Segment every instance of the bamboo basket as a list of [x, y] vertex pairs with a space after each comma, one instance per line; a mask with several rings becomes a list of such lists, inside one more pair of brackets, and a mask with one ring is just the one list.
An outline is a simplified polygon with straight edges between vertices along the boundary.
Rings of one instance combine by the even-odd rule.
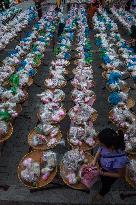
[[[95, 122], [97, 119], [98, 115], [97, 111], [94, 111], [94, 112], [90, 117], [88, 121], [90, 121]], [[69, 111], [70, 113], [72, 111], [72, 107]], [[72, 121], [71, 117], [70, 118]], [[82, 124], [82, 123], [81, 122], [81, 124]]]
[[[29, 133], [28, 138], [28, 143], [33, 149], [38, 150], [46, 150], [54, 148], [61, 140], [62, 138], [62, 134], [60, 131], [58, 134], [55, 138], [57, 139], [57, 142], [54, 144], [50, 146], [46, 146], [48, 145], [46, 144], [35, 146], [31, 145], [31, 142], [34, 135], [39, 134], [35, 132], [37, 131], [33, 130]], [[49, 138], [50, 138], [50, 135], [46, 136]]]
[[[129, 170], [127, 166], [126, 168], [126, 172], [125, 179], [128, 184], [133, 188], [136, 189], [136, 184], [132, 178], [131, 177], [129, 173]], [[131, 159], [135, 159], [136, 161], [136, 152], [135, 155], [131, 156], [133, 155], [129, 155], [130, 160]]]
[[35, 161], [42, 163], [41, 159], [42, 155], [43, 152], [39, 150], [35, 151], [37, 150], [33, 151], [29, 153], [28, 153], [23, 157], [18, 166], [17, 172], [19, 180], [21, 180], [19, 181], [28, 188], [31, 189], [39, 189], [46, 186], [53, 181], [54, 177], [56, 176], [57, 170], [57, 165], [51, 173], [47, 180], [43, 180], [41, 176], [39, 178], [38, 183], [37, 181], [36, 186], [33, 186], [32, 183], [30, 183], [26, 181], [23, 178], [22, 180], [21, 173], [21, 172], [24, 168], [23, 164], [22, 164], [25, 159], [30, 157], [31, 158]]
[[[67, 82], [65, 80], [61, 86], [49, 87], [46, 82], [45, 80], [44, 84], [46, 87], [47, 88], [51, 90], [53, 89], [53, 90], [57, 88], [60, 89], [66, 86]], [[48, 77], [47, 79], [49, 79]]]
[[[61, 120], [57, 122], [53, 121], [50, 121], [51, 124], [57, 124], [61, 122], [65, 117], [67, 112], [66, 111], [64, 107], [63, 110], [65, 113], [65, 115], [61, 117], [63, 118], [59, 119]], [[38, 111], [37, 113], [37, 117], [40, 122], [41, 120], [40, 113]]]
[[[69, 183], [65, 176], [67, 173], [65, 170], [63, 162], [63, 161], [62, 159], [60, 166], [60, 174], [65, 184], [70, 187], [74, 189], [81, 190], [87, 190], [88, 188], [83, 184], [79, 181], [77, 184], [69, 184]], [[85, 155], [87, 162], [86, 164], [90, 164], [92, 162], [93, 158], [93, 156], [89, 153], [86, 152]]]
[[93, 150], [91, 149], [95, 148], [96, 145], [92, 146], [90, 146], [86, 143], [84, 142], [83, 141], [81, 146], [77, 145], [73, 145], [70, 141], [70, 137], [68, 134], [67, 139], [67, 140], [72, 149], [80, 148], [78, 149], [85, 151]]
[[8, 128], [8, 132], [3, 136], [2, 137], [0, 140], [0, 143], [2, 143], [6, 141], [12, 136], [13, 132], [13, 127], [11, 123], [9, 123]]

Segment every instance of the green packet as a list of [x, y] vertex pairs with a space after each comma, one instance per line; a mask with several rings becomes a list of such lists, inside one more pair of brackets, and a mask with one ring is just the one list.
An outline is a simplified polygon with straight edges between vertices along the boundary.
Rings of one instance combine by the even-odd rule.
[[8, 111], [0, 111], [0, 120], [2, 120], [8, 122], [10, 120], [11, 116]]

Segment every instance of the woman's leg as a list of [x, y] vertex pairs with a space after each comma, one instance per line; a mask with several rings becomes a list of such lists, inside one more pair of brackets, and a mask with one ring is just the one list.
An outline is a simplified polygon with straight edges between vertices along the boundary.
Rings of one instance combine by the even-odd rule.
[[110, 191], [111, 187], [113, 184], [117, 179], [118, 178], [109, 177], [105, 176], [101, 176], [101, 179], [102, 185], [101, 189], [99, 193], [101, 196], [104, 196]]
[[42, 16], [42, 10], [41, 3], [39, 2], [35, 2], [35, 6], [38, 13], [39, 20]]
[[9, 9], [10, 5], [9, 7], [10, 3], [9, 0], [5, 0], [4, 3], [5, 9]]
[[4, 11], [3, 1], [1, 0], [0, 1], [0, 10], [3, 11]]

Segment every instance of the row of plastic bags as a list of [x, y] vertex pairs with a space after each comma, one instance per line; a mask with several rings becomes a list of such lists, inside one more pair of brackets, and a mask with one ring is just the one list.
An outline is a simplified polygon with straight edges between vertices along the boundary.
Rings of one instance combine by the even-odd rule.
[[[52, 38], [57, 25], [58, 19], [58, 17], [55, 11], [54, 12], [54, 7], [50, 7], [48, 11], [42, 19], [34, 26], [33, 30], [33, 34], [37, 33], [33, 37], [34, 42], [32, 42], [32, 44], [29, 50], [27, 50], [27, 55], [23, 57], [25, 58], [20, 58], [20, 56], [16, 56], [17, 60], [18, 58], [18, 63], [16, 69], [14, 66], [14, 60], [9, 61], [5, 61], [6, 64], [3, 65], [3, 70], [6, 66], [7, 67], [12, 70], [13, 66], [14, 67], [13, 72], [10, 73], [6, 76], [8, 77], [6, 83], [5, 82], [1, 84], [0, 91], [0, 96], [1, 100], [0, 107], [1, 107], [0, 112], [0, 117], [1, 125], [0, 129], [1, 142], [7, 139], [4, 137], [6, 136], [9, 130], [10, 125], [9, 127], [11, 121], [18, 115], [21, 110], [21, 105], [19, 104], [23, 102], [27, 99], [28, 95], [27, 91], [25, 86], [31, 85], [33, 81], [31, 77], [35, 75], [36, 73], [36, 69], [41, 63], [41, 61], [44, 56], [45, 49], [46, 49], [50, 42], [51, 38]], [[29, 40], [31, 41], [31, 37]], [[11, 56], [10, 59], [12, 59]]]
[[131, 26], [136, 24], [136, 19], [134, 15], [127, 11], [126, 11], [122, 8], [118, 9], [114, 7], [113, 8], [112, 6], [111, 11], [113, 14], [121, 24], [124, 28], [130, 32], [131, 30]]
[[[28, 157], [21, 161], [22, 166], [22, 170], [20, 175], [22, 180], [25, 185], [29, 185], [32, 187], [36, 186], [36, 184], [40, 185], [41, 177], [42, 179], [42, 186], [44, 186], [50, 182], [55, 177], [54, 172], [57, 169], [56, 164], [56, 154], [51, 151], [42, 152], [41, 150], [47, 150], [53, 148], [61, 142], [62, 136], [59, 126], [60, 121], [63, 119], [66, 114], [65, 110], [62, 106], [62, 102], [65, 98], [65, 94], [60, 88], [65, 85], [56, 84], [48, 85], [45, 79], [45, 84], [46, 86], [45, 91], [38, 95], [41, 101], [37, 115], [39, 120], [37, 125], [30, 133], [28, 137], [28, 142], [31, 147], [36, 151], [31, 152], [31, 162], [35, 157], [35, 153], [47, 153], [47, 157], [46, 160], [48, 163], [44, 169], [41, 162], [44, 160], [40, 160], [38, 170], [42, 171], [37, 173], [37, 169], [33, 166], [35, 162], [29, 164], [28, 160], [30, 160]], [[63, 76], [66, 71], [66, 66], [68, 65], [68, 61], [64, 59], [65, 53], [69, 53], [71, 46], [71, 40], [70, 40], [72, 25], [70, 25], [68, 19], [72, 18], [72, 9], [68, 14], [66, 23], [63, 34], [61, 36], [57, 45], [56, 54], [56, 59], [51, 62], [51, 66], [49, 68], [49, 75], [52, 82], [54, 78], [59, 81], [57, 77], [61, 75]], [[54, 159], [50, 157], [54, 155]], [[63, 45], [65, 39], [66, 43]], [[25, 165], [24, 162], [28, 162]], [[32, 176], [36, 176], [35, 178]], [[61, 53], [61, 58], [60, 56]]]
[[[98, 24], [99, 26], [99, 34], [96, 34], [97, 41], [99, 37], [100, 40], [100, 44], [99, 45], [101, 49], [102, 59], [104, 63], [103, 69], [104, 68], [103, 76], [106, 80], [107, 84], [106, 85], [107, 88], [111, 93], [108, 99], [109, 102], [113, 107], [109, 114], [109, 117], [112, 121], [114, 123], [120, 128], [124, 130], [126, 143], [126, 150], [129, 151], [135, 149], [135, 137], [134, 137], [136, 130], [136, 118], [134, 114], [130, 110], [135, 104], [134, 100], [130, 98], [128, 94], [129, 90], [127, 83], [123, 80], [123, 76], [124, 76], [128, 73], [126, 68], [127, 64], [123, 61], [122, 60], [122, 53], [120, 54], [121, 45], [123, 45], [119, 43], [122, 42], [120, 36], [117, 32], [117, 27], [112, 26], [112, 22], [105, 12], [104, 11], [100, 11], [100, 16], [95, 15], [94, 19], [93, 20], [95, 25], [97, 25], [97, 32], [98, 30]], [[129, 53], [128, 58], [128, 62], [134, 54]], [[101, 25], [106, 28], [106, 29], [102, 30]], [[111, 27], [106, 26], [110, 23]]]
[[93, 62], [92, 51], [90, 40], [90, 33], [89, 28], [87, 23], [86, 12], [85, 8], [83, 6], [79, 6], [79, 9], [77, 9], [76, 23], [77, 27], [76, 35], [75, 51], [76, 61], [74, 62], [75, 66], [73, 70], [74, 78], [71, 82], [73, 87], [72, 94], [72, 99], [75, 104], [75, 106], [70, 110], [68, 114], [71, 120], [69, 133], [68, 134], [68, 141], [72, 148], [72, 150], [66, 152], [62, 160], [61, 169], [61, 175], [63, 179], [66, 183], [74, 188], [83, 189], [90, 188], [98, 179], [99, 173], [97, 167], [90, 166], [91, 160], [94, 158], [88, 153], [83, 151], [88, 151], [94, 147], [96, 143], [95, 138], [97, 134], [95, 128], [93, 127], [93, 123], [97, 117], [97, 111], [92, 107], [96, 99], [96, 96], [92, 89], [95, 85], [94, 86], [93, 71], [91, 63]]
[[11, 20], [19, 13], [20, 13], [22, 9], [20, 8], [12, 7], [7, 10], [1, 13], [0, 14], [0, 21], [2, 27], [2, 23], [4, 25]]
[[29, 25], [37, 16], [37, 14], [34, 8], [32, 7], [28, 8], [27, 10], [23, 11], [16, 16], [10, 21], [6, 24], [1, 26], [0, 31], [0, 49], [4, 49], [19, 33], [20, 31], [21, 33], [22, 29], [27, 27], [27, 25]]

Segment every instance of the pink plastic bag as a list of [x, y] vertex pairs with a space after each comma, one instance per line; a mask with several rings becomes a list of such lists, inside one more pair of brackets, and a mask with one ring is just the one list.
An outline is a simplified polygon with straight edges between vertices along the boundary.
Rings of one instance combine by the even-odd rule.
[[98, 181], [99, 177], [99, 173], [98, 168], [90, 165], [83, 165], [80, 170], [81, 183], [83, 184], [88, 188], [90, 188]]

